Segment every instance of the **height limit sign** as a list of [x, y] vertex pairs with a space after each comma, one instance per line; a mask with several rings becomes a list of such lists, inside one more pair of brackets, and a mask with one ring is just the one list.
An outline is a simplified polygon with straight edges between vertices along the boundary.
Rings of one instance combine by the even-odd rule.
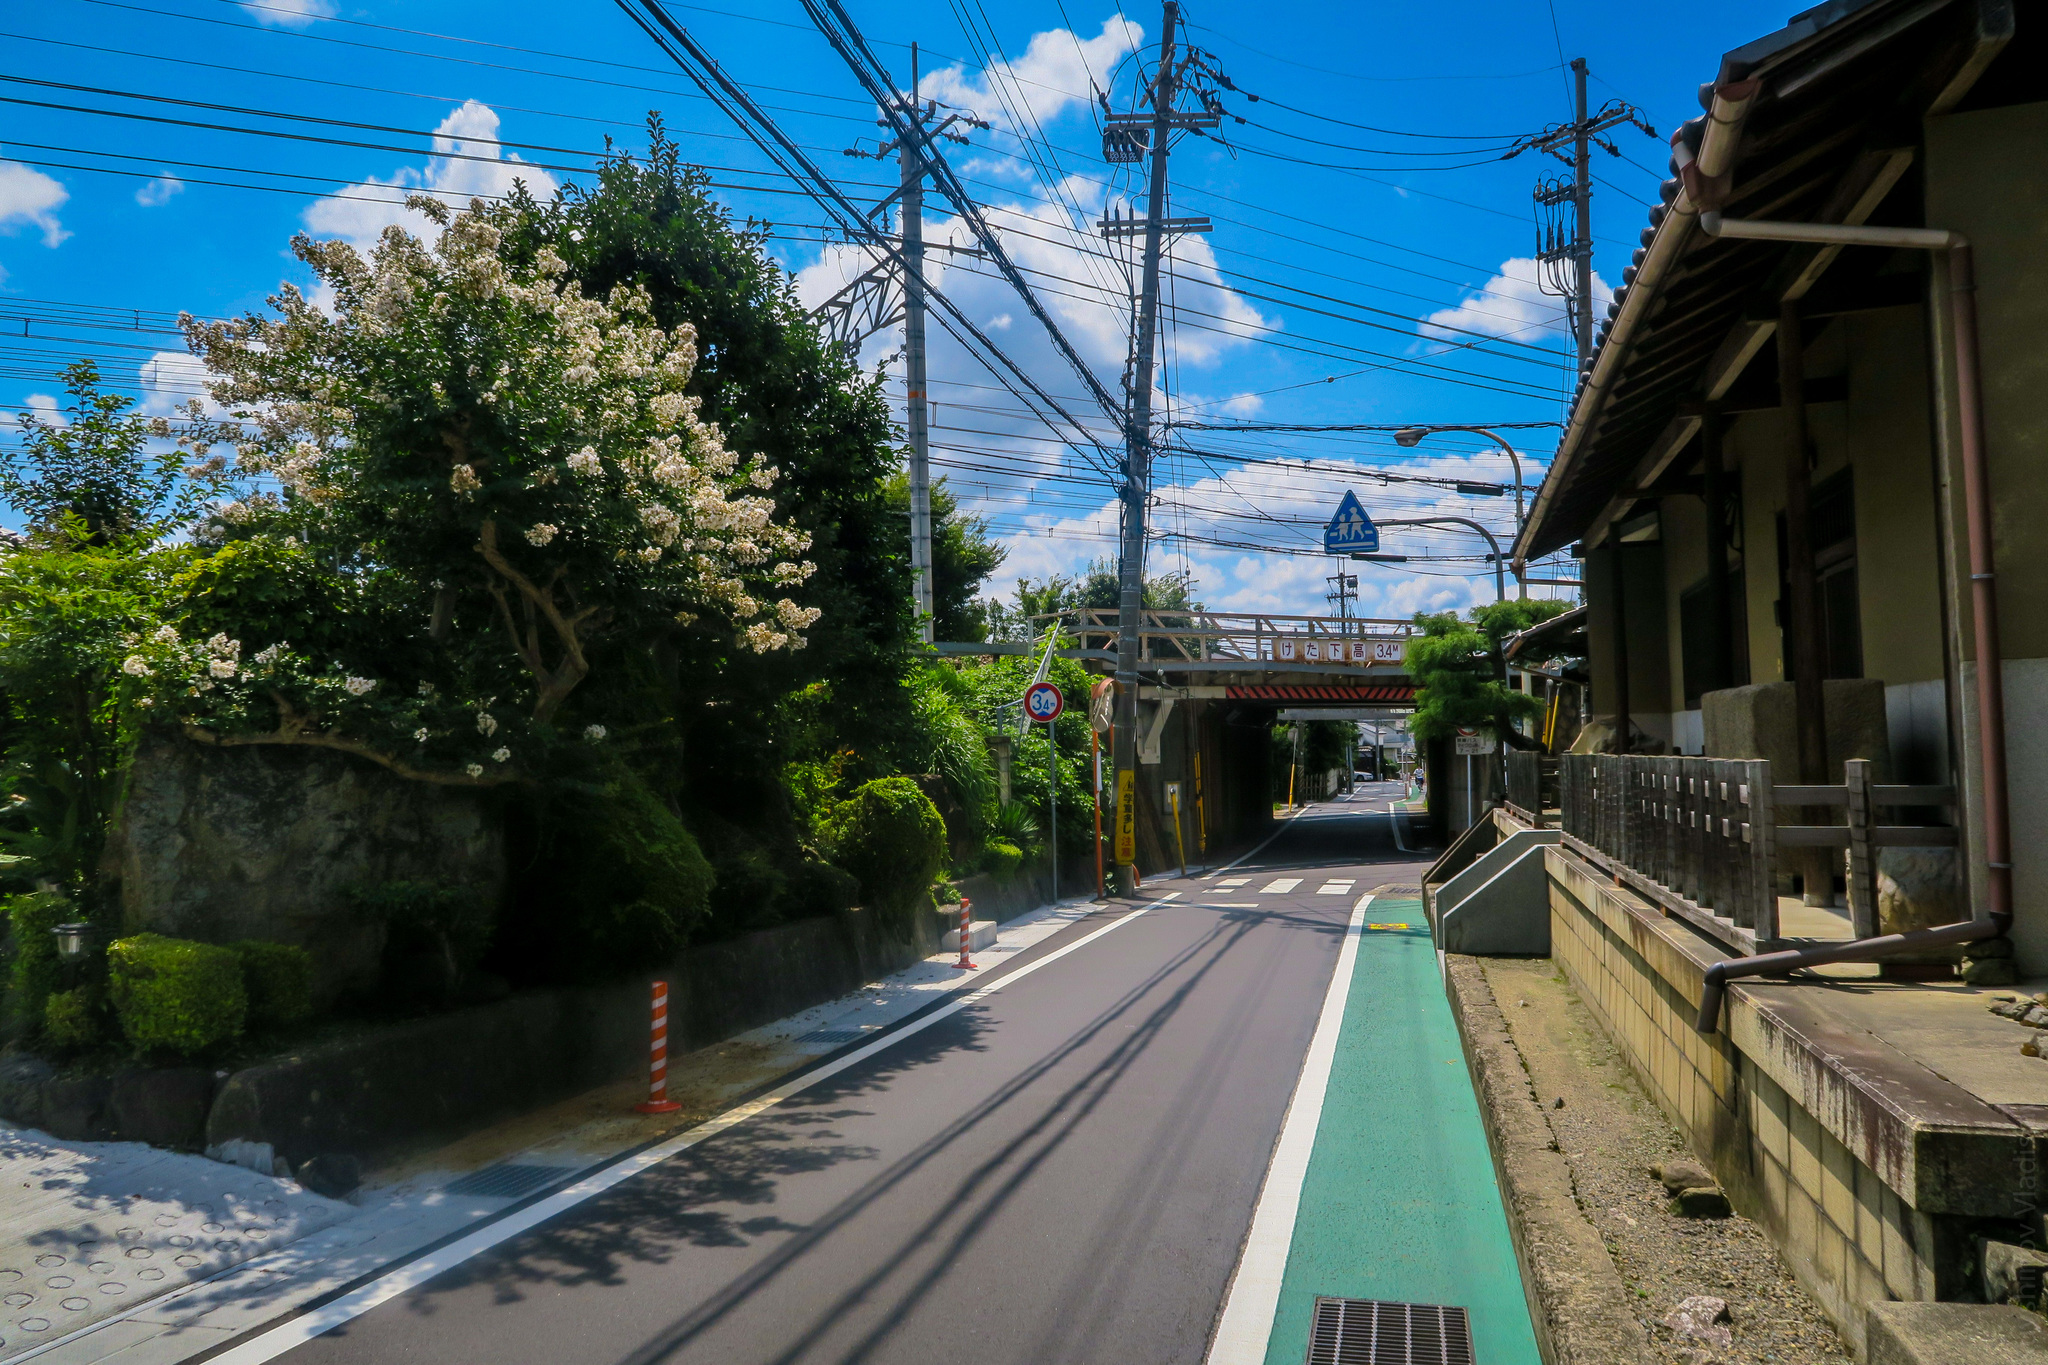
[[1049, 681], [1034, 682], [1026, 691], [1023, 701], [1025, 715], [1030, 721], [1049, 724], [1057, 719], [1064, 711], [1064, 697], [1059, 687]]

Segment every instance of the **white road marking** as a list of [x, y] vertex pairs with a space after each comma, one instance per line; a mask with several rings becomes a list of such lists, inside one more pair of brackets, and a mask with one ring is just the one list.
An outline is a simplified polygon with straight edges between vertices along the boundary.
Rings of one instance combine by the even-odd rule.
[[1290, 892], [1300, 885], [1302, 878], [1281, 878], [1270, 883], [1261, 889], [1261, 894], [1282, 894]]
[[397, 1268], [349, 1294], [272, 1329], [212, 1358], [212, 1365], [260, 1365], [404, 1293], [659, 1164], [774, 1107], [781, 1102], [857, 1064], [1133, 921], [1156, 906], [1179, 897], [1176, 891], [1160, 897], [990, 983], [960, 992], [948, 1003], [841, 1058], [791, 1079], [758, 1097], [656, 1145], [630, 1155], [568, 1187], [448, 1245]]
[[1403, 842], [1401, 823], [1401, 813], [1397, 811], [1395, 804], [1390, 802], [1387, 809], [1393, 829], [1393, 834], [1398, 850], [1404, 852], [1411, 852]]
[[1219, 888], [1233, 888], [1247, 884], [1252, 879], [1248, 877], [1227, 878], [1218, 883]]
[[1312, 1152], [1342, 1023], [1362, 928], [1373, 896], [1367, 893], [1355, 905], [1310, 1046], [1261, 1189], [1248, 1235], [1229, 1287], [1218, 1326], [1205, 1360], [1207, 1365], [1264, 1365], [1308, 1165]]
[[1319, 888], [1317, 894], [1322, 895], [1336, 895], [1349, 894], [1355, 883], [1355, 879], [1328, 881]]

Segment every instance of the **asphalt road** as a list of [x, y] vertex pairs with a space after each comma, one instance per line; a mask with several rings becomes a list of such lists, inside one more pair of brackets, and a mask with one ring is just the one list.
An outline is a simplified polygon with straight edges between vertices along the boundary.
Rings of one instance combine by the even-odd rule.
[[[1399, 787], [1383, 783], [1309, 810], [1232, 876], [1251, 877], [1233, 889], [1212, 880], [1150, 882], [1145, 895], [1183, 894], [1000, 992], [278, 1359], [300, 1365], [708, 1362], [736, 1365], [811, 1363], [1165, 1365], [1199, 1361], [1223, 1297], [1357, 896], [1384, 882], [1414, 883], [1422, 865], [1396, 848], [1386, 805]], [[1027, 963], [1129, 912], [1113, 904], [1020, 958]], [[1326, 881], [1350, 878], [1349, 894], [1319, 894]], [[1302, 880], [1285, 894], [1261, 889], [1291, 876]]]

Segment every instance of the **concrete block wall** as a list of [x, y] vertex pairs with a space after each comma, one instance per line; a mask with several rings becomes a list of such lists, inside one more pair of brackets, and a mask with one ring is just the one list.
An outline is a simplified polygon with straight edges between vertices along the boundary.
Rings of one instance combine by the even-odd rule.
[[1659, 913], [1563, 849], [1545, 850], [1552, 919], [1552, 956], [1665, 1114], [1711, 1165], [1738, 1211], [1764, 1225], [1794, 1271], [1860, 1353], [1868, 1302], [1892, 1299], [1931, 1300], [1941, 1296], [1936, 1272], [1942, 1221], [1915, 1209], [1724, 1032], [1703, 1036], [1693, 1027], [1703, 966]]

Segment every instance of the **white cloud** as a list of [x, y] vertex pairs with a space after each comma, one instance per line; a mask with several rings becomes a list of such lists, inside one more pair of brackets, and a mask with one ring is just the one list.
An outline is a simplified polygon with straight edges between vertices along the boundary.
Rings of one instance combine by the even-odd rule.
[[1106, 21], [1099, 36], [1083, 40], [1064, 28], [1034, 34], [1021, 58], [997, 60], [990, 68], [971, 76], [960, 65], [929, 73], [921, 83], [921, 94], [971, 110], [990, 121], [1008, 117], [1005, 102], [1043, 123], [1076, 104], [1091, 101], [1095, 84], [1107, 83], [1108, 73], [1144, 39], [1141, 26], [1119, 16]]
[[141, 414], [153, 416], [176, 416], [185, 403], [198, 397], [208, 414], [218, 416], [223, 410], [204, 392], [212, 377], [198, 357], [182, 351], [158, 351], [139, 366], [139, 379], [144, 398], [137, 409]]
[[445, 118], [435, 131], [434, 154], [424, 167], [402, 167], [389, 179], [371, 177], [342, 191], [347, 197], [318, 200], [305, 211], [304, 222], [316, 236], [344, 238], [361, 250], [371, 249], [384, 228], [397, 223], [423, 239], [438, 237], [439, 229], [428, 218], [404, 207], [404, 200], [413, 193], [429, 192], [456, 209], [466, 208], [472, 197], [496, 198], [510, 193], [515, 181], [523, 180], [535, 197], [545, 199], [558, 188], [554, 177], [498, 146], [500, 119], [494, 109], [470, 99]]
[[333, 17], [337, 8], [331, 0], [264, 0], [263, 3], [241, 3], [240, 7], [263, 24], [291, 28], [305, 28], [320, 19]]
[[[1458, 306], [1430, 313], [1422, 328], [1425, 335], [1440, 341], [1469, 342], [1471, 332], [1529, 342], [1543, 341], [1545, 334], [1562, 335], [1569, 331], [1562, 298], [1539, 287], [1538, 262], [1533, 258], [1515, 257], [1503, 262], [1498, 273], [1479, 291], [1469, 294]], [[1593, 277], [1595, 317], [1602, 315], [1612, 292], [1596, 272]]]
[[24, 405], [26, 410], [35, 414], [41, 421], [50, 426], [63, 427], [68, 425], [68, 420], [62, 411], [59, 400], [54, 396], [43, 393], [30, 393], [25, 396]]
[[68, 199], [68, 192], [60, 182], [19, 162], [0, 161], [0, 231], [11, 233], [26, 225], [41, 229], [45, 246], [55, 248], [71, 234], [62, 227], [55, 213]]
[[171, 198], [185, 189], [185, 182], [174, 176], [164, 176], [150, 180], [137, 190], [135, 196], [136, 203], [145, 207], [156, 207], [167, 203]]

